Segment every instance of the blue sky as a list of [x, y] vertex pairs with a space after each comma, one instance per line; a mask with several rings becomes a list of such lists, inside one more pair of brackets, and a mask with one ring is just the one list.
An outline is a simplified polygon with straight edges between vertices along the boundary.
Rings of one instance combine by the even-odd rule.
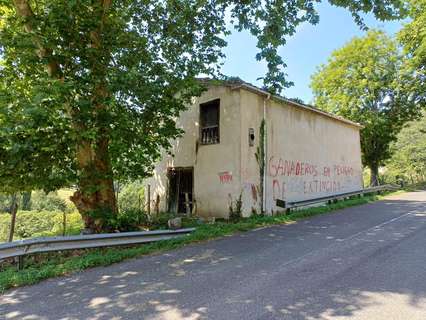
[[[279, 52], [288, 66], [286, 70], [289, 80], [296, 84], [292, 87], [285, 90], [282, 94], [289, 98], [298, 97], [302, 99], [307, 103], [312, 102], [312, 94], [309, 85], [311, 76], [316, 70], [317, 66], [326, 62], [332, 51], [341, 47], [355, 36], [361, 36], [365, 33], [355, 24], [350, 14], [345, 9], [334, 7], [325, 2], [317, 6], [320, 16], [320, 22], [316, 25], [305, 24], [300, 26], [297, 32]], [[235, 32], [228, 37], [228, 46], [225, 50], [226, 58], [221, 72], [229, 76], [237, 76], [253, 84], [262, 85], [256, 79], [264, 75], [266, 68], [265, 63], [256, 61], [255, 56], [257, 51], [256, 40], [249, 34]], [[385, 22], [377, 21], [373, 16], [366, 16], [365, 21], [368, 27], [384, 29], [391, 35], [395, 34], [401, 27], [402, 23], [397, 21], [391, 22]]]

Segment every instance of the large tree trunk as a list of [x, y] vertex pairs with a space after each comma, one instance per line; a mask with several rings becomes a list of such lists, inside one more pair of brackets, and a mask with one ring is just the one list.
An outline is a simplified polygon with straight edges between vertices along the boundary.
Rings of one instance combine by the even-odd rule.
[[370, 186], [378, 186], [379, 184], [379, 174], [378, 165], [376, 164], [371, 164], [370, 167], [370, 174], [371, 172], [370, 179]]
[[[117, 207], [113, 184], [113, 175], [109, 151], [109, 133], [106, 124], [99, 123], [97, 139], [89, 141], [82, 138], [76, 144], [76, 162], [79, 170], [78, 189], [71, 198], [84, 219], [86, 227], [95, 232], [100, 232], [108, 229], [107, 216], [117, 213]], [[35, 32], [36, 26], [33, 25], [35, 15], [28, 0], [14, 0], [16, 11], [19, 16], [26, 19], [24, 26], [25, 30], [32, 35], [32, 40], [36, 47], [38, 57], [44, 60], [49, 77], [62, 81], [66, 78], [60, 65], [55, 59], [52, 48], [45, 47], [42, 37]], [[93, 114], [94, 118], [106, 111], [105, 100], [110, 94], [103, 84], [106, 74], [105, 59], [101, 59], [95, 54], [91, 63], [92, 75], [97, 78], [98, 84], [93, 93]], [[98, 0], [93, 2], [93, 6], [99, 5], [102, 9], [99, 13], [100, 25], [90, 32], [91, 43], [87, 45], [95, 50], [99, 50], [103, 55], [108, 56], [108, 48], [103, 47], [102, 36], [103, 25], [108, 16], [107, 13], [111, 5], [111, 0]], [[88, 132], [75, 110], [69, 110], [69, 114], [72, 119], [74, 128], [81, 133]]]
[[[114, 188], [113, 177], [113, 173], [109, 151], [110, 133], [107, 124], [99, 122], [97, 127], [98, 129], [98, 135], [95, 141], [82, 140], [77, 146], [77, 163], [80, 170], [79, 185], [79, 190], [75, 192], [71, 198], [81, 214], [85, 222], [86, 227], [92, 231], [98, 233], [104, 231], [109, 231], [110, 227], [108, 224], [109, 217], [118, 213], [117, 203]], [[108, 106], [103, 102], [111, 95], [104, 83], [106, 75], [106, 66], [96, 57], [94, 57], [91, 68], [94, 76], [101, 80], [94, 88], [92, 101], [95, 118], [100, 115], [107, 112]], [[91, 48], [101, 51], [108, 51], [103, 45], [101, 36], [104, 22], [111, 4], [111, 0], [98, 0], [101, 7], [102, 11], [99, 17], [101, 21], [100, 27], [90, 32]], [[78, 129], [84, 129], [77, 114], [75, 125]]]
[[93, 232], [98, 233], [109, 229], [107, 217], [118, 213], [113, 183], [113, 176], [108, 149], [108, 139], [103, 137], [98, 139], [96, 148], [87, 141], [82, 141], [77, 151], [77, 160], [80, 171], [80, 179], [78, 189], [70, 199], [76, 206], [84, 220], [85, 226]]

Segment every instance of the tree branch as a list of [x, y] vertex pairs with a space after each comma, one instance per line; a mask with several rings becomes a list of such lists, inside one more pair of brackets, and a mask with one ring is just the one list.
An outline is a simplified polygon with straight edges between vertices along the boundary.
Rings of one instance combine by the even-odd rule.
[[37, 54], [40, 59], [47, 59], [46, 68], [49, 76], [56, 78], [62, 78], [62, 72], [60, 66], [57, 62], [52, 59], [52, 49], [44, 47], [41, 41], [34, 31], [34, 27], [31, 20], [35, 17], [34, 13], [32, 9], [27, 0], [14, 0], [14, 5], [18, 16], [25, 19], [24, 28], [26, 32], [32, 35], [34, 43], [37, 47]]

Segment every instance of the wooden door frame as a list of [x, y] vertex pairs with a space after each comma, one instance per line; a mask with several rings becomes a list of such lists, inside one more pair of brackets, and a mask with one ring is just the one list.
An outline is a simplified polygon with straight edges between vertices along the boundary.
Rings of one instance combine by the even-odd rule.
[[[169, 212], [171, 211], [170, 198], [170, 192], [172, 187], [170, 178], [171, 176], [171, 172], [173, 171], [177, 172], [178, 171], [191, 171], [192, 187], [191, 194], [192, 192], [192, 202], [194, 198], [194, 168], [193, 166], [191, 167], [168, 167], [167, 170], [168, 185], [167, 192], [167, 211]], [[175, 214], [179, 214], [178, 209], [179, 211], [179, 194], [180, 190], [179, 189], [180, 181], [176, 184], [176, 188], [175, 193], [177, 198], [176, 209]], [[179, 181], [180, 179], [180, 174], [179, 176]]]

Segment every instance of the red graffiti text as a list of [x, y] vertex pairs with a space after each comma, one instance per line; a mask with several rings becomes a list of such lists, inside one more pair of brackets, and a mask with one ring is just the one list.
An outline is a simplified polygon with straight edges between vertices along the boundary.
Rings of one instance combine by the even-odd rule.
[[223, 172], [219, 173], [219, 178], [221, 183], [228, 183], [232, 182], [232, 173], [231, 173], [227, 171], [225, 172]]
[[281, 158], [277, 158], [273, 156], [269, 159], [269, 175], [273, 177], [282, 176], [311, 176], [316, 177], [318, 174], [317, 166], [309, 163], [298, 161], [288, 160], [284, 160]]
[[337, 192], [342, 190], [342, 187], [340, 182], [339, 181], [321, 180], [312, 180], [314, 181], [310, 181], [304, 182], [304, 194], [308, 194], [326, 192]]

